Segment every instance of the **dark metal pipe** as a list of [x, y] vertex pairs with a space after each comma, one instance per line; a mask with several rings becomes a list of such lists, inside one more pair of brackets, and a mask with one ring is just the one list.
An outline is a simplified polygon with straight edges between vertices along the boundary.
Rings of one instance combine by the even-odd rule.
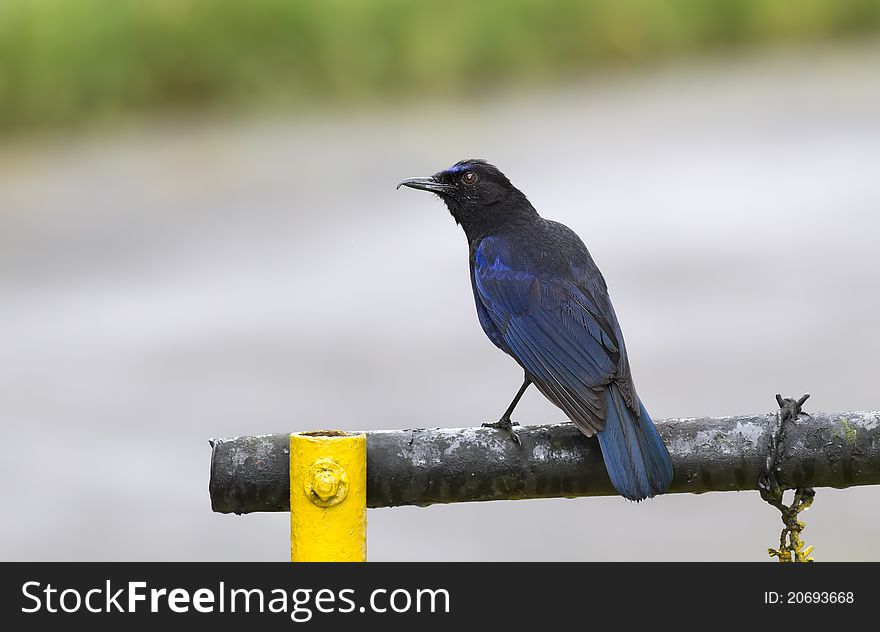
[[[596, 438], [586, 438], [570, 423], [543, 426], [525, 426], [517, 429], [523, 445], [517, 446], [506, 433], [488, 428], [422, 429], [367, 432], [368, 508], [493, 500], [612, 495], [617, 493], [609, 481]], [[734, 417], [667, 419], [656, 423], [673, 459], [675, 476], [669, 493], [700, 493], [712, 491], [753, 490], [765, 464], [770, 441], [778, 422], [775, 414]], [[777, 457], [779, 483], [784, 489], [806, 486], [840, 488], [858, 485], [880, 484], [880, 411], [813, 414], [787, 423]], [[213, 511], [223, 513], [289, 511], [288, 434], [276, 434], [212, 440], [210, 493]]]

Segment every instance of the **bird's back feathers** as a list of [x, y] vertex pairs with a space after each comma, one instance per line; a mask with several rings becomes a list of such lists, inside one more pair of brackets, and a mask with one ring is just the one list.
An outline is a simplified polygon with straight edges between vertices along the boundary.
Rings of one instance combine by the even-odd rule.
[[586, 436], [598, 433], [606, 465], [615, 487], [626, 497], [637, 500], [666, 491], [672, 476], [671, 460], [652, 422], [639, 400], [631, 376], [623, 338], [605, 284], [582, 241], [565, 226], [539, 219], [533, 227], [516, 226], [513, 234], [487, 235], [472, 245], [472, 281], [481, 324], [492, 341], [520, 363], [542, 394], [564, 411]]

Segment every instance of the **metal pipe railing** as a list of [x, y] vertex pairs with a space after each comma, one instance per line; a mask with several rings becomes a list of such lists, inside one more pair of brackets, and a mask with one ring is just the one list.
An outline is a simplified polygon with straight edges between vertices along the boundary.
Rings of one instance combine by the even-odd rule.
[[[420, 429], [366, 432], [367, 470], [367, 508], [458, 502], [609, 495], [617, 494], [609, 481], [596, 438], [586, 438], [570, 423], [541, 426], [524, 426], [517, 429], [523, 445], [516, 445], [506, 433], [486, 428]], [[765, 471], [771, 442], [779, 427], [776, 413], [733, 417], [668, 419], [657, 421], [657, 427], [669, 450], [676, 473], [669, 493], [693, 493], [757, 489], [757, 479]], [[789, 421], [776, 452], [776, 480], [782, 488], [811, 487], [838, 487], [880, 484], [880, 411], [813, 413]], [[212, 440], [210, 493], [213, 511], [223, 513], [290, 511], [289, 454], [288, 433]]]

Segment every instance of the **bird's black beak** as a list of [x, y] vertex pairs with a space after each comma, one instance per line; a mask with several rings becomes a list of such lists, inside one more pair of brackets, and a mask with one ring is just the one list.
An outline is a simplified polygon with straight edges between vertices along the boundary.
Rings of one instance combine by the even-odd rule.
[[403, 186], [415, 189], [423, 190], [439, 194], [447, 191], [453, 188], [451, 185], [443, 183], [432, 177], [418, 177], [414, 178], [409, 178], [402, 181], [395, 187], [398, 189]]

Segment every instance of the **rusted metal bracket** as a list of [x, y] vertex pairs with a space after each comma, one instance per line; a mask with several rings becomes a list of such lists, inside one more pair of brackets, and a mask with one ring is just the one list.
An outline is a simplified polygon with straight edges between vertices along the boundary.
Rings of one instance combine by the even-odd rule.
[[812, 546], [805, 547], [805, 542], [800, 538], [800, 534], [805, 528], [806, 524], [798, 519], [800, 513], [809, 509], [815, 497], [814, 487], [796, 487], [792, 504], [784, 505], [784, 490], [778, 482], [778, 475], [781, 471], [780, 462], [780, 447], [784, 441], [787, 427], [796, 422], [801, 415], [810, 416], [802, 411], [802, 406], [810, 396], [808, 392], [796, 400], [776, 394], [776, 400], [780, 409], [777, 414], [778, 422], [775, 432], [771, 436], [765, 470], [758, 479], [758, 486], [762, 499], [779, 510], [784, 526], [780, 538], [780, 545], [778, 549], [770, 548], [768, 552], [770, 556], [778, 558], [780, 562], [812, 562]]

